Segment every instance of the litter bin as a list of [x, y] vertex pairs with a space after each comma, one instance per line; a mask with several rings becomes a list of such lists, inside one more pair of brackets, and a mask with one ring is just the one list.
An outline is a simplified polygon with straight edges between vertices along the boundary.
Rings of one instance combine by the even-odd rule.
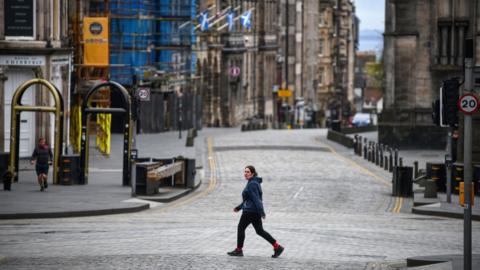
[[65, 155], [60, 157], [59, 184], [64, 185], [84, 185], [85, 183], [80, 178], [81, 173], [80, 166], [80, 155]]
[[393, 190], [392, 194], [395, 196], [409, 197], [412, 196], [413, 192], [412, 183], [413, 185], [413, 167], [406, 166], [402, 167], [398, 166], [395, 169], [393, 176]]
[[3, 182], [3, 177], [1, 177], [2, 176], [5, 174], [8, 169], [9, 157], [9, 153], [7, 152], [0, 152], [0, 175], [0, 181]]
[[475, 188], [474, 187], [475, 193], [476, 196], [480, 195], [480, 164], [477, 164], [473, 166], [473, 180]]
[[195, 184], [195, 178], [196, 170], [195, 163], [195, 159], [185, 159], [185, 175], [186, 187], [189, 188], [194, 188]]

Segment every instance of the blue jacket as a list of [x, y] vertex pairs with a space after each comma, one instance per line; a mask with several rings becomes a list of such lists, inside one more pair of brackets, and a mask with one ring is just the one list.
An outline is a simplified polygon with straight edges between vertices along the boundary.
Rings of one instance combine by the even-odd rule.
[[242, 192], [242, 197], [243, 201], [240, 205], [236, 207], [239, 211], [241, 209], [245, 212], [252, 212], [260, 214], [261, 216], [265, 216], [262, 199], [262, 191], [261, 186], [262, 178], [258, 177], [252, 177], [248, 182]]

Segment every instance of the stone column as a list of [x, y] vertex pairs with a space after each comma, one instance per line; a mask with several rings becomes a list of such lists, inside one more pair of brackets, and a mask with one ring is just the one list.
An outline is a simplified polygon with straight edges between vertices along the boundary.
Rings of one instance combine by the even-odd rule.
[[4, 82], [9, 78], [5, 75], [7, 67], [1, 66], [0, 67], [0, 111], [1, 115], [0, 120], [0, 152], [3, 152], [5, 147], [4, 143], [5, 137], [4, 138], [5, 132], [5, 125], [4, 121], [5, 109], [5, 94], [4, 96], [5, 90], [5, 86]]

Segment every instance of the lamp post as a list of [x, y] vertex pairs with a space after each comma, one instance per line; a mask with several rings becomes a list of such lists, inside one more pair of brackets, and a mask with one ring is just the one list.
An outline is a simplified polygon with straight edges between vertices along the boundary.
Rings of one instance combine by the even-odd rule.
[[182, 99], [183, 93], [182, 94], [181, 90], [177, 90], [178, 106], [178, 121], [179, 135], [179, 139], [183, 138], [182, 137], [182, 133], [183, 115], [183, 103]]

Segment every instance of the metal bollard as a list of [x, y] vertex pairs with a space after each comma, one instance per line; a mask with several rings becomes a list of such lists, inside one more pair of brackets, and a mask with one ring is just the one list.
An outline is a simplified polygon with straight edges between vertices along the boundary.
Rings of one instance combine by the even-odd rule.
[[370, 142], [370, 157], [369, 161], [372, 162], [374, 162], [374, 156], [375, 146], [373, 142]]
[[363, 150], [362, 145], [363, 139], [360, 135], [359, 138], [359, 142], [358, 146], [357, 153], [358, 156], [362, 156], [362, 148]]
[[364, 146], [363, 151], [364, 159], [367, 159], [368, 155], [367, 142], [365, 138], [365, 142], [363, 148]]
[[414, 177], [415, 179], [418, 178], [419, 171], [418, 170], [418, 163], [419, 165], [418, 161], [414, 161]]
[[399, 166], [402, 167], [403, 167], [403, 158], [400, 157], [399, 160]]
[[393, 153], [392, 148], [389, 148], [389, 172], [393, 172]]
[[398, 150], [397, 147], [394, 151], [394, 166], [397, 167], [398, 165], [398, 160], [399, 156], [398, 154]]
[[376, 152], [375, 165], [377, 165], [378, 166], [380, 162], [379, 160], [380, 158], [380, 148], [378, 143], [376, 143]]
[[383, 144], [380, 144], [380, 158], [378, 166], [379, 165], [382, 169], [384, 165], [383, 166], [384, 162], [384, 153]]
[[367, 159], [368, 161], [372, 161], [372, 142], [368, 142], [368, 154]]
[[353, 146], [354, 152], [354, 154], [357, 154], [358, 136], [358, 134], [357, 136], [355, 133], [353, 142], [354, 148]]
[[389, 170], [388, 157], [386, 156], [384, 156], [384, 170]]

